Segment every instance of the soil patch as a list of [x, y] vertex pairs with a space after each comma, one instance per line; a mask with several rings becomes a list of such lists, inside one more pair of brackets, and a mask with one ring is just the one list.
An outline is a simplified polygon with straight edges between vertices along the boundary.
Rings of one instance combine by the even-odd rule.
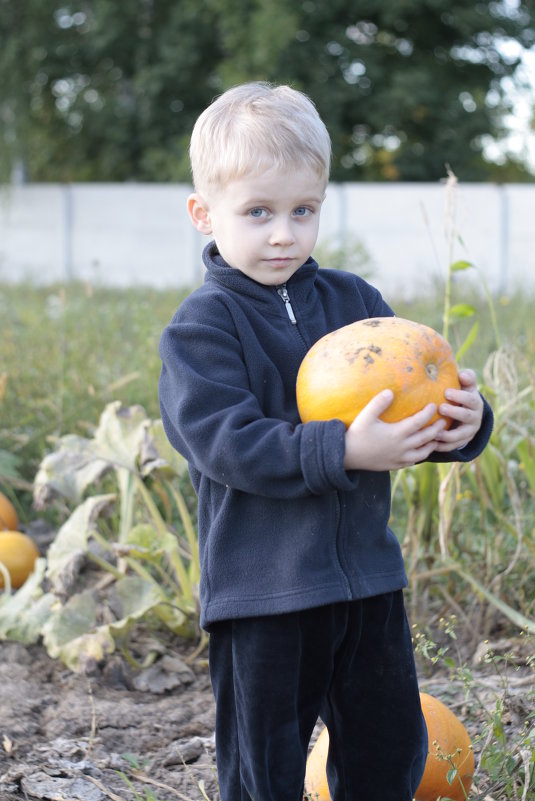
[[[41, 645], [25, 647], [16, 643], [0, 643], [0, 801], [153, 801], [219, 801], [215, 763], [214, 730], [215, 710], [205, 653], [195, 654], [193, 647], [168, 640], [155, 664], [142, 672], [134, 672], [120, 655], [113, 655], [91, 678], [71, 673], [61, 662], [50, 659]], [[467, 706], [463, 685], [440, 670], [420, 678], [421, 689], [442, 699], [462, 719], [475, 743], [481, 736], [498, 697], [504, 699], [500, 722], [508, 740], [513, 741], [533, 711], [533, 673], [526, 665], [526, 656], [499, 675], [475, 653], [472, 666], [479, 707]], [[475, 797], [498, 801], [510, 797], [500, 780], [497, 785], [481, 779]], [[517, 754], [506, 770], [522, 770], [521, 757]], [[532, 794], [523, 795], [521, 782], [516, 797], [530, 799]], [[476, 744], [476, 762], [483, 743]], [[503, 641], [503, 650], [511, 646], [510, 641]]]
[[208, 797], [212, 801], [218, 798], [213, 737], [215, 713], [206, 660], [201, 657], [188, 662], [188, 651], [168, 654], [149, 670], [134, 676], [120, 657], [112, 657], [98, 676], [88, 678], [74, 674], [57, 661], [51, 660], [41, 646], [24, 647], [14, 643], [0, 643], [0, 706], [2, 713], [0, 732], [0, 798], [4, 801], [39, 799], [46, 801], [129, 801], [134, 798], [133, 787], [141, 799], [186, 799], [192, 801]]

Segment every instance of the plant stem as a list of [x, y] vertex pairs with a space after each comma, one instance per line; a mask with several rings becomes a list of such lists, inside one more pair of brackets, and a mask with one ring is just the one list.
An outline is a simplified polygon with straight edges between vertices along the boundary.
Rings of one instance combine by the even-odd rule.
[[0, 574], [3, 576], [4, 592], [8, 597], [12, 591], [11, 579], [10, 574], [7, 568], [1, 560], [0, 563]]

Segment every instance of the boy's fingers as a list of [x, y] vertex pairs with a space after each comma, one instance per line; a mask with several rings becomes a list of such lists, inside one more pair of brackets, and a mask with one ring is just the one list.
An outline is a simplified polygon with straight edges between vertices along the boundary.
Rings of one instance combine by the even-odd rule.
[[368, 403], [359, 413], [354, 420], [362, 416], [368, 416], [372, 418], [378, 419], [383, 412], [390, 406], [394, 398], [393, 390], [387, 389], [382, 391], [372, 398]]
[[418, 429], [426, 425], [432, 419], [435, 414], [437, 410], [437, 406], [433, 403], [428, 403], [424, 408], [412, 415], [410, 419], [412, 424], [413, 422]]
[[418, 414], [426, 418], [431, 419], [437, 411], [437, 405], [434, 403], [428, 403]]
[[[357, 417], [364, 415], [378, 420], [381, 416], [389, 407], [392, 403], [394, 399], [394, 395], [393, 391], [389, 389], [385, 389], [372, 398]], [[399, 421], [399, 425], [410, 421], [408, 424], [411, 430], [416, 430], [425, 427], [433, 417], [438, 409], [435, 403], [429, 403], [423, 408], [408, 418]]]
[[373, 398], [362, 411], [367, 411], [377, 418], [390, 406], [394, 399], [394, 395], [393, 391], [389, 389], [385, 389]]
[[476, 375], [473, 370], [468, 368], [469, 369], [463, 369], [459, 374], [459, 380], [462, 387], [476, 384]]

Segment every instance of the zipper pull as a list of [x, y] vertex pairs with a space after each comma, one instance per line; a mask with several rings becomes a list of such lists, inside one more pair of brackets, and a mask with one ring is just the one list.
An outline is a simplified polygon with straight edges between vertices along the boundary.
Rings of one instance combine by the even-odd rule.
[[297, 320], [294, 313], [290, 300], [288, 292], [285, 284], [281, 285], [283, 286], [277, 287], [277, 291], [284, 303], [290, 320], [293, 325], [297, 325]]

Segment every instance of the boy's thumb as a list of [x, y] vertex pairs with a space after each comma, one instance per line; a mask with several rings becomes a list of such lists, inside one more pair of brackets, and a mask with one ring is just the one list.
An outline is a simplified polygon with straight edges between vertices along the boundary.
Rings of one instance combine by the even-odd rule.
[[390, 406], [394, 399], [394, 392], [390, 389], [385, 389], [379, 393], [367, 404], [366, 409], [373, 414], [377, 418]]

